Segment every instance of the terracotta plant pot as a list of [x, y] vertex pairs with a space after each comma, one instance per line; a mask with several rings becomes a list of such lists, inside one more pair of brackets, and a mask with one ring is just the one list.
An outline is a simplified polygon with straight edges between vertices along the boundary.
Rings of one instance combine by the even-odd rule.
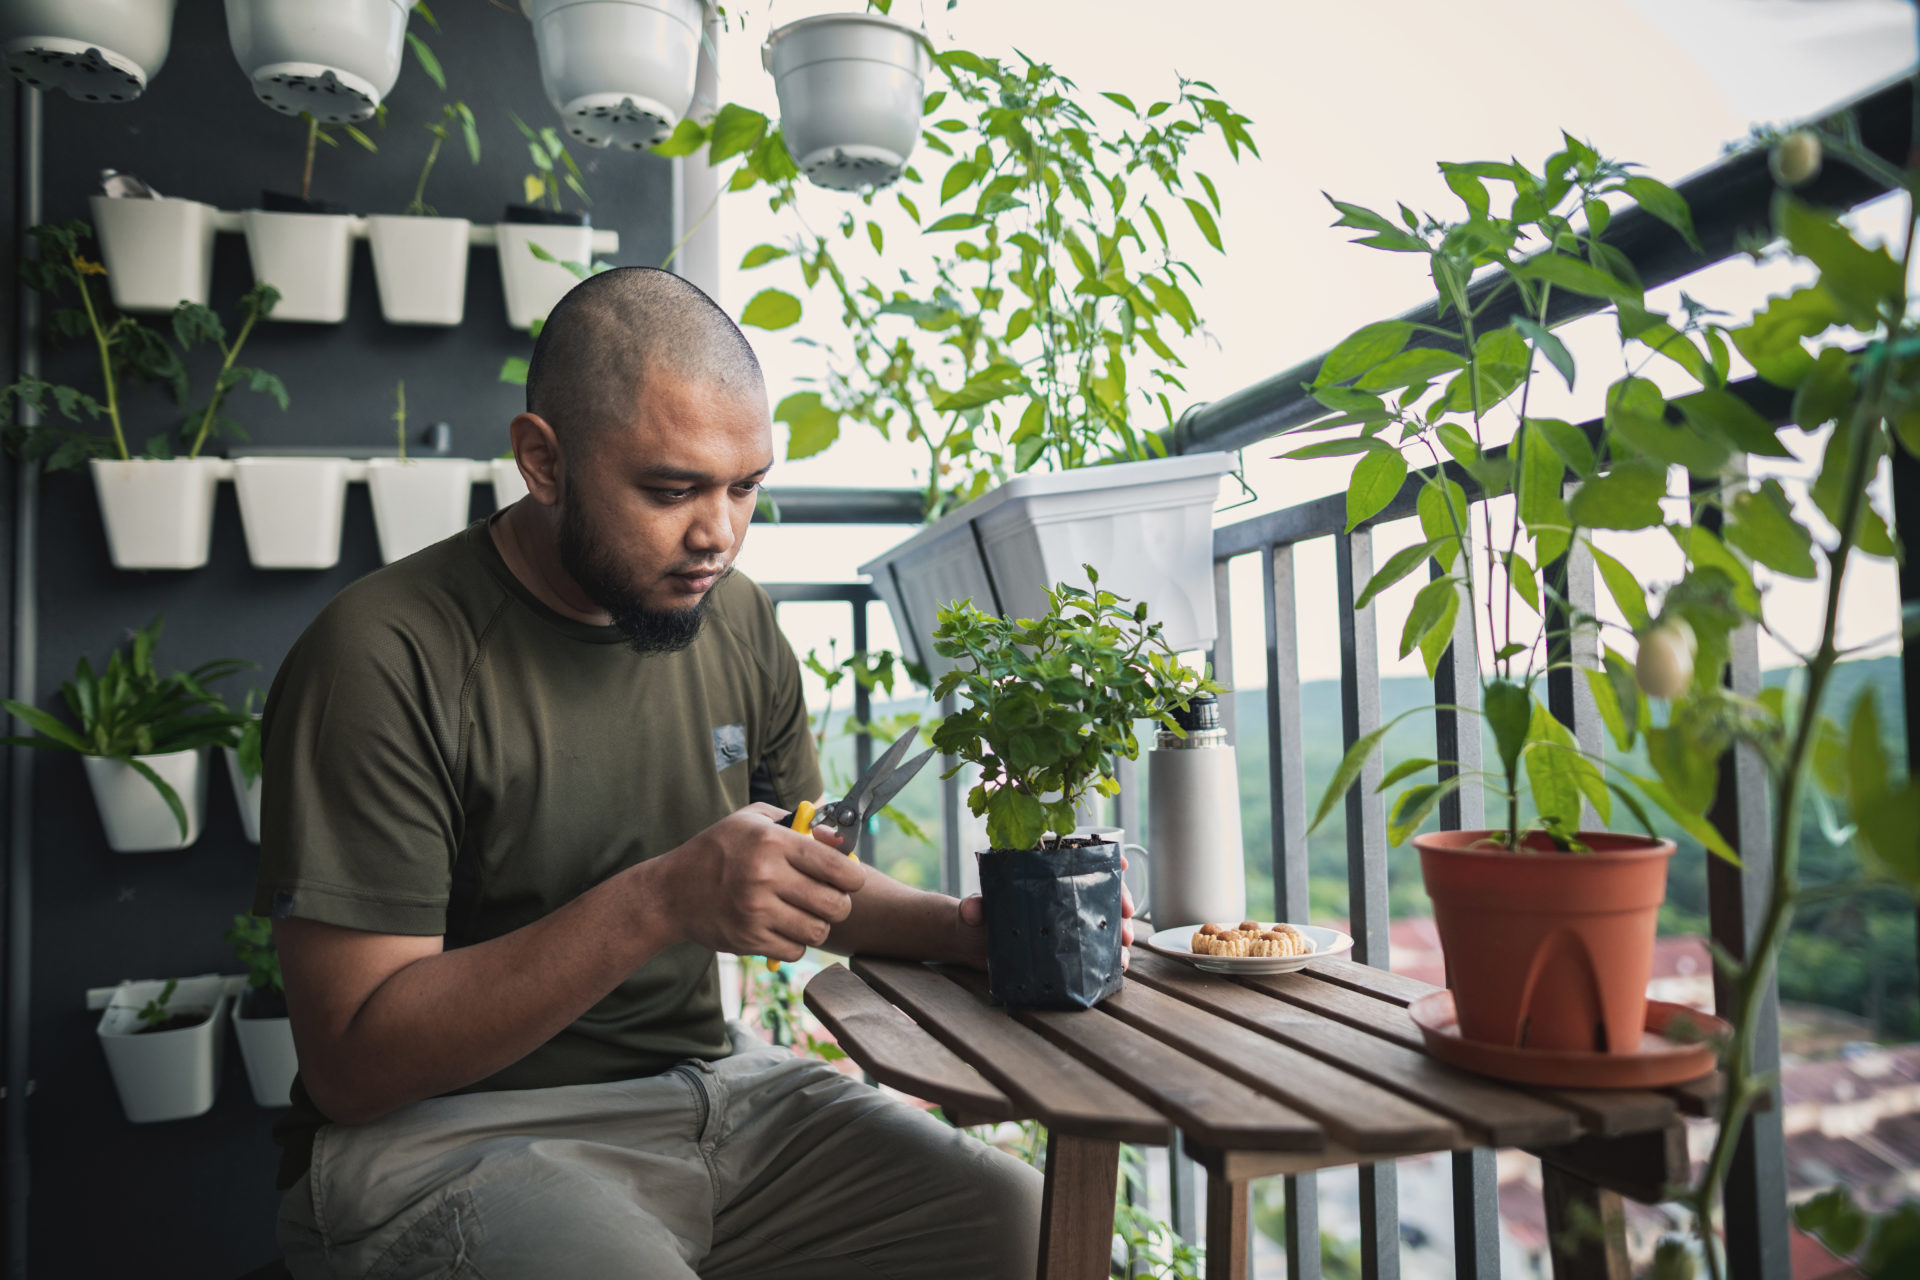
[[1122, 883], [1120, 846], [1105, 841], [1057, 849], [995, 850], [977, 855], [987, 935], [990, 998], [1007, 1006], [1068, 1010], [1089, 1009], [1120, 988], [1124, 975], [1121, 961]]
[[1488, 831], [1427, 833], [1414, 837], [1448, 968], [1462, 1035], [1467, 1039], [1520, 1048], [1567, 1052], [1635, 1053], [1640, 1048], [1655, 935], [1673, 843], [1636, 836], [1582, 832], [1578, 837], [1592, 852], [1560, 853], [1543, 835], [1530, 836], [1522, 852], [1475, 846], [1488, 838]]

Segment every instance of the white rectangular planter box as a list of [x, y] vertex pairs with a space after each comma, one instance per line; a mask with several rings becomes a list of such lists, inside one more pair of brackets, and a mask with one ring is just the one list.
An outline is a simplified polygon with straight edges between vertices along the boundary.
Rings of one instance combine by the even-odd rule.
[[203, 829], [207, 787], [205, 749], [195, 748], [184, 751], [137, 757], [172, 787], [182, 802], [188, 819], [187, 834], [182, 837], [177, 819], [153, 784], [124, 761], [98, 756], [83, 757], [84, 766], [110, 849], [117, 853], [144, 853], [184, 849], [196, 842]]
[[282, 295], [268, 318], [275, 321], [337, 323], [345, 319], [348, 310], [353, 252], [353, 219], [350, 215], [249, 210], [244, 213], [246, 239], [256, 282], [271, 283]]
[[209, 1010], [211, 1016], [197, 1025], [170, 1031], [139, 1034], [138, 1009], [161, 993], [166, 983], [158, 980], [126, 983], [117, 988], [96, 1029], [127, 1119], [134, 1123], [148, 1123], [199, 1116], [212, 1108], [220, 1085], [226, 1004], [226, 978], [215, 976], [181, 979], [169, 1001], [170, 1010]]
[[527, 331], [536, 320], [543, 320], [562, 297], [581, 281], [563, 266], [536, 258], [528, 246], [536, 243], [561, 262], [591, 263], [593, 248], [592, 227], [551, 224], [501, 223], [495, 227], [508, 323], [515, 329]]
[[257, 458], [240, 458], [233, 462], [234, 479], [250, 560], [255, 567], [266, 569], [326, 569], [338, 564], [348, 472], [348, 462], [339, 458]]
[[239, 752], [229, 745], [222, 749], [237, 806], [241, 816], [246, 839], [257, 846], [261, 842], [261, 778], [255, 778], [251, 784], [246, 781], [239, 760]]
[[240, 1047], [254, 1101], [261, 1107], [278, 1108], [290, 1106], [290, 1090], [298, 1065], [288, 1017], [247, 1019], [241, 1016], [246, 996], [234, 1000], [231, 1015], [233, 1031]]
[[469, 522], [472, 482], [472, 461], [465, 459], [430, 458], [406, 460], [382, 458], [369, 461], [367, 476], [383, 563], [390, 563], [461, 532]]
[[383, 316], [391, 324], [454, 326], [463, 321], [471, 223], [467, 219], [373, 214], [366, 219]]
[[1085, 563], [1099, 571], [1101, 588], [1149, 606], [1149, 619], [1162, 623], [1164, 640], [1177, 651], [1209, 647], [1217, 633], [1212, 570], [1212, 514], [1222, 476], [1232, 469], [1232, 456], [1216, 452], [1017, 477], [977, 500], [952, 511], [861, 568], [892, 612], [897, 631], [937, 679], [954, 665], [934, 653], [928, 639], [937, 625], [936, 610], [966, 597], [981, 611], [1011, 617], [1037, 617], [1047, 610], [1046, 588], [1058, 583], [1085, 586]]
[[195, 569], [207, 564], [221, 461], [205, 459], [92, 459], [90, 466], [100, 504], [112, 562], [117, 569]]
[[511, 457], [494, 459], [490, 463], [491, 484], [497, 511], [528, 495], [529, 489], [519, 469], [516, 458]]
[[211, 205], [188, 200], [119, 198], [96, 195], [89, 201], [113, 302], [122, 312], [171, 313], [181, 301], [208, 303], [216, 232], [215, 211]]

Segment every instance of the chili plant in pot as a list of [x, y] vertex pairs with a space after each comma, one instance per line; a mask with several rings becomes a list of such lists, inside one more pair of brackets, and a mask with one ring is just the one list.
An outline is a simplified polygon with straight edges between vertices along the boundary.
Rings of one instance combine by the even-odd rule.
[[[305, 124], [302, 175], [298, 196], [263, 189], [261, 208], [244, 212], [244, 230], [255, 281], [273, 284], [283, 297], [275, 319], [311, 323], [340, 323], [349, 309], [353, 254], [353, 219], [340, 204], [312, 198], [314, 164], [320, 144], [337, 149], [339, 141], [313, 112], [301, 111], [298, 116]], [[371, 136], [352, 123], [337, 126], [350, 140], [369, 153], [379, 151]], [[384, 123], [384, 107], [378, 113]]]
[[984, 614], [964, 600], [942, 610], [934, 644], [957, 665], [936, 685], [936, 700], [962, 694], [962, 705], [934, 730], [933, 744], [961, 763], [979, 766], [982, 776], [968, 796], [972, 813], [984, 817], [991, 849], [978, 854], [992, 996], [1000, 1004], [1085, 1010], [1118, 989], [1122, 976], [1122, 858], [1118, 846], [1104, 840], [1071, 838], [1078, 806], [1096, 795], [1115, 795], [1114, 760], [1138, 758], [1135, 722], [1148, 718], [1179, 734], [1172, 712], [1201, 692], [1218, 692], [1221, 687], [1180, 663], [1147, 609], [1100, 588], [1098, 574], [1088, 566], [1089, 590], [1062, 583], [1048, 591], [1048, 611], [1034, 619], [1011, 620]]
[[205, 747], [225, 742], [241, 721], [206, 686], [251, 664], [231, 659], [211, 661], [191, 671], [161, 675], [152, 659], [163, 625], [159, 618], [134, 633], [125, 653], [116, 650], [98, 674], [84, 655], [60, 692], [71, 721], [25, 703], [5, 700], [0, 707], [35, 731], [34, 736], [1, 738], [5, 744], [81, 754], [111, 849], [123, 853], [181, 849], [195, 842], [202, 828], [206, 789]]
[[[1775, 487], [1746, 485], [1738, 454], [1787, 455], [1759, 415], [1723, 387], [1731, 359], [1726, 335], [1694, 303], [1678, 318], [1649, 311], [1630, 262], [1603, 237], [1618, 208], [1630, 205], [1691, 241], [1688, 207], [1672, 189], [1570, 137], [1537, 173], [1514, 162], [1440, 165], [1465, 212], [1454, 222], [1402, 209], [1396, 218], [1335, 200], [1340, 225], [1366, 231], [1365, 245], [1411, 256], [1438, 285], [1437, 323], [1383, 322], [1360, 329], [1329, 353], [1311, 389], [1332, 415], [1297, 430], [1326, 437], [1286, 457], [1358, 456], [1346, 498], [1349, 530], [1370, 523], [1408, 484], [1410, 458], [1430, 465], [1418, 491], [1419, 541], [1386, 562], [1356, 598], [1357, 608], [1424, 566], [1433, 574], [1414, 598], [1400, 641], [1401, 657], [1420, 651], [1431, 676], [1451, 644], [1491, 656], [1476, 702], [1496, 746], [1496, 768], [1462, 771], [1453, 761], [1398, 760], [1379, 778], [1373, 761], [1389, 725], [1363, 736], [1344, 757], [1315, 817], [1316, 826], [1361, 778], [1378, 790], [1409, 782], [1389, 806], [1389, 840], [1414, 839], [1445, 953], [1462, 1038], [1526, 1050], [1638, 1054], [1648, 1015], [1645, 991], [1672, 843], [1652, 834], [1650, 807], [1721, 856], [1733, 852], [1703, 816], [1713, 800], [1717, 761], [1754, 706], [1723, 687], [1733, 633], [1757, 618], [1760, 596], [1740, 551], [1767, 556], [1783, 514]], [[1610, 385], [1598, 438], [1529, 410], [1537, 379], [1576, 380], [1575, 360], [1549, 326], [1558, 289], [1612, 305], [1629, 373]], [[1644, 738], [1653, 772], [1610, 771], [1549, 710], [1541, 695], [1551, 671], [1575, 669], [1623, 751]], [[1652, 600], [1631, 572], [1594, 543], [1596, 531], [1664, 528], [1681, 554], [1681, 574]], [[1638, 665], [1609, 641], [1630, 638], [1568, 602], [1551, 565], [1590, 555], [1628, 622]], [[1415, 834], [1444, 797], [1463, 786], [1486, 787], [1501, 821], [1493, 830]], [[1696, 492], [1691, 520], [1670, 520], [1662, 507], [1673, 467], [1689, 472]], [[1464, 469], [1485, 498], [1513, 497], [1516, 518], [1501, 528], [1489, 502], [1475, 509], [1441, 463]], [[1670, 401], [1643, 373], [1654, 358], [1670, 361], [1700, 386]], [[1646, 836], [1585, 829], [1612, 821], [1616, 805]], [[1722, 537], [1708, 508], [1726, 515]]]
[[[458, 136], [472, 165], [480, 163], [480, 141], [475, 117], [465, 101], [443, 101], [437, 118], [423, 126], [431, 140], [410, 200], [402, 215], [374, 214], [366, 220], [383, 315], [388, 323], [452, 326], [463, 320], [471, 224], [466, 218], [442, 217], [426, 199], [427, 183], [447, 143]], [[408, 42], [422, 70], [444, 94], [447, 90], [446, 71], [420, 34], [409, 31]], [[413, 11], [437, 31], [437, 22], [423, 5]]]
[[[513, 121], [527, 142], [533, 170], [522, 179], [524, 203], [508, 203], [496, 232], [507, 318], [511, 327], [525, 331], [543, 319], [580, 278], [564, 264], [590, 262], [593, 250], [590, 217], [584, 207], [589, 201], [581, 172], [556, 129], [547, 126], [537, 130], [514, 115]], [[571, 192], [583, 206], [576, 211], [562, 208], [565, 192]]]
[[232, 947], [236, 958], [247, 967], [247, 989], [234, 1005], [231, 1016], [234, 1033], [239, 1043], [255, 1103], [263, 1107], [290, 1106], [290, 1088], [298, 1067], [278, 957], [273, 945], [272, 924], [269, 918], [245, 913], [234, 916], [233, 925], [221, 935]]
[[120, 983], [95, 1029], [126, 1116], [131, 1123], [149, 1123], [194, 1117], [212, 1109], [221, 1080], [226, 978], [213, 976]]
[[371, 459], [368, 465], [368, 483], [383, 563], [390, 563], [459, 533], [469, 523], [473, 464], [469, 459], [444, 457], [414, 458], [407, 457], [406, 399], [403, 381], [396, 385], [395, 425], [396, 457]]

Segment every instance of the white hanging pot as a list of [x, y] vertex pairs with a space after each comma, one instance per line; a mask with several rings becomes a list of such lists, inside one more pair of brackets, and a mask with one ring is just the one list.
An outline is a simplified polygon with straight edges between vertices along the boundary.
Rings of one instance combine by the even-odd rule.
[[366, 219], [383, 317], [390, 324], [456, 326], [463, 320], [471, 222], [458, 218], [374, 215]]
[[213, 207], [199, 202], [167, 198], [115, 198], [95, 194], [91, 199], [91, 211], [114, 304], [125, 313], [171, 313], [181, 301], [208, 303], [216, 230]]
[[524, 332], [546, 315], [581, 280], [572, 272], [557, 262], [547, 262], [535, 256], [529, 246], [537, 244], [558, 261], [590, 264], [592, 257], [592, 228], [585, 224], [514, 222], [496, 224], [496, 238], [508, 324]]
[[491, 485], [494, 495], [496, 510], [504, 508], [528, 495], [529, 489], [514, 456], [490, 460]]
[[237, 806], [241, 816], [245, 838], [254, 845], [260, 844], [261, 816], [261, 778], [256, 778], [249, 784], [240, 765], [238, 750], [229, 746], [222, 748]]
[[221, 461], [205, 459], [92, 459], [90, 466], [101, 508], [112, 563], [119, 569], [194, 569], [206, 565], [209, 555], [213, 514]]
[[157, 787], [125, 761], [99, 756], [83, 757], [86, 773], [110, 849], [116, 853], [142, 853], [181, 850], [195, 843], [203, 830], [207, 784], [205, 754], [201, 748], [137, 757], [173, 788], [188, 815], [187, 834], [183, 837], [177, 820]]
[[176, 1017], [205, 1016], [191, 1025], [164, 1030], [145, 1030], [137, 1010], [160, 995], [166, 984], [159, 980], [121, 983], [95, 1028], [127, 1119], [138, 1124], [187, 1118], [203, 1114], [212, 1108], [220, 1086], [226, 999], [226, 979], [217, 975], [179, 980], [165, 1008]]
[[408, 459], [378, 458], [368, 463], [368, 481], [383, 563], [391, 563], [461, 532], [467, 525], [470, 508], [473, 464], [469, 459]]
[[326, 569], [338, 564], [348, 471], [344, 458], [281, 458], [249, 457], [233, 461], [234, 479], [250, 560], [257, 569]]
[[225, 0], [229, 37], [234, 56], [250, 80], [257, 99], [286, 115], [310, 112], [325, 123], [363, 120], [373, 115], [399, 75], [408, 15], [417, 0]]
[[290, 1090], [298, 1065], [289, 1017], [246, 1017], [247, 1006], [257, 993], [252, 990], [234, 1002], [231, 1015], [233, 1031], [240, 1047], [254, 1101], [261, 1107], [278, 1108], [291, 1106]]
[[253, 208], [244, 212], [247, 245], [256, 282], [272, 284], [282, 295], [268, 318], [275, 321], [337, 323], [345, 319], [348, 309], [353, 251], [353, 218], [344, 214], [266, 211]]
[[762, 49], [762, 65], [774, 77], [783, 140], [798, 166], [816, 185], [837, 190], [859, 190], [887, 185], [899, 178], [918, 139], [932, 47], [924, 32], [887, 17], [868, 13], [824, 15], [799, 19], [772, 32]]
[[137, 98], [166, 62], [176, 0], [8, 0], [0, 6], [0, 47], [11, 75], [32, 88], [61, 90], [78, 101], [123, 102]]
[[591, 146], [639, 150], [664, 140], [690, 108], [695, 90], [697, 60], [704, 16], [702, 0], [523, 0], [523, 8], [531, 17], [544, 91], [570, 135]]

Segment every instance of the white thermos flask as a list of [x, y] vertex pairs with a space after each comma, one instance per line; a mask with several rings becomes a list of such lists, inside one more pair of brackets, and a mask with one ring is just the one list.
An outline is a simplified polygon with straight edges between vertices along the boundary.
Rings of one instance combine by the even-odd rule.
[[1220, 724], [1219, 704], [1212, 694], [1195, 698], [1187, 711], [1172, 713], [1187, 734], [1183, 739], [1163, 728], [1158, 731], [1155, 748], [1148, 753], [1149, 847], [1151, 871], [1151, 920], [1157, 929], [1210, 922], [1231, 926], [1245, 914], [1245, 882], [1236, 754]]

